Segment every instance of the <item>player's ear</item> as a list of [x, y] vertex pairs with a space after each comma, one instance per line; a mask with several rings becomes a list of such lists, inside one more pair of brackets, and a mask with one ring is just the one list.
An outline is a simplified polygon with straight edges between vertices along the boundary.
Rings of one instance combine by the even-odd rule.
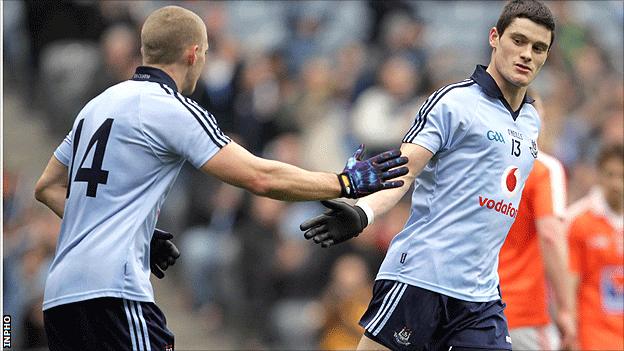
[[193, 65], [197, 59], [197, 53], [200, 48], [199, 49], [199, 45], [193, 45], [188, 50], [187, 48], [186, 59], [188, 65]]
[[489, 43], [492, 48], [496, 48], [498, 45], [500, 37], [496, 27], [492, 27], [489, 32]]

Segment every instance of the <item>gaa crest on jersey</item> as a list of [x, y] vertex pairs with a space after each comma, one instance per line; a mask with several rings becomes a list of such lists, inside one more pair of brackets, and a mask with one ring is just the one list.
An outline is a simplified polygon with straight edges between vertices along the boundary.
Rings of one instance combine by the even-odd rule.
[[514, 196], [517, 192], [520, 187], [519, 183], [521, 178], [520, 173], [519, 167], [513, 165], [506, 168], [502, 175], [501, 180], [501, 187], [502, 191], [506, 196], [510, 198]]
[[532, 145], [529, 147], [531, 154], [534, 157], [532, 158], [537, 158], [538, 154], [538, 149], [536, 141], [533, 139], [531, 139], [531, 141]]
[[404, 327], [398, 332], [394, 331], [394, 337], [397, 343], [406, 346], [410, 345], [409, 339], [412, 333], [412, 332], [409, 328], [405, 327]]
[[501, 143], [505, 143], [504, 137], [502, 133], [493, 130], [489, 130], [486, 135], [487, 135], [488, 140], [493, 141], [499, 142]]

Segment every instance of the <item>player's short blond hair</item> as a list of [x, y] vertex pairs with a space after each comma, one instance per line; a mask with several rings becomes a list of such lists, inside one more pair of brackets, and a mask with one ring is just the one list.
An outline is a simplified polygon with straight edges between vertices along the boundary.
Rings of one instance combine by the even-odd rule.
[[205, 25], [199, 16], [188, 10], [178, 6], [166, 6], [155, 11], [148, 16], [143, 25], [141, 32], [141, 50], [145, 64], [171, 64], [177, 62], [183, 54], [184, 49], [191, 45], [202, 45], [205, 34]]

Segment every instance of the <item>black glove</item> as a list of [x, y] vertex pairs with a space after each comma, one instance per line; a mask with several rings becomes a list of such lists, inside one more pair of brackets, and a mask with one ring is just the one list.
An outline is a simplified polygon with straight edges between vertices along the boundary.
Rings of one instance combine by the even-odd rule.
[[307, 239], [313, 239], [315, 243], [319, 244], [323, 247], [328, 247], [340, 243], [357, 236], [368, 224], [368, 219], [364, 211], [359, 206], [352, 206], [344, 202], [332, 200], [321, 201], [322, 205], [330, 209], [323, 214], [310, 219], [300, 225], [300, 230], [305, 231], [304, 236]]
[[151, 271], [157, 278], [162, 279], [165, 275], [164, 271], [170, 266], [174, 265], [177, 258], [181, 255], [178, 249], [172, 242], [173, 235], [169, 233], [156, 228], [154, 231], [150, 244], [150, 267]]

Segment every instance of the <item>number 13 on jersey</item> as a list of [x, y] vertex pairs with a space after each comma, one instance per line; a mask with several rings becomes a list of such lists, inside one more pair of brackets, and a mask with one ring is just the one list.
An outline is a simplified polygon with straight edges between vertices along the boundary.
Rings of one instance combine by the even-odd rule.
[[511, 153], [512, 155], [518, 157], [519, 157], [521, 153], [520, 146], [520, 141], [513, 138], [512, 137], [512, 141], [511, 148], [512, 146]]
[[[105, 152], [111, 129], [114, 121], [112, 118], [107, 118], [95, 132], [90, 139], [75, 176], [73, 182], [88, 182], [86, 194], [89, 197], [96, 197], [98, 185], [107, 183], [109, 171], [101, 169]], [[71, 163], [66, 196], [68, 198], [70, 194], [72, 181], [74, 163], [78, 146], [80, 142], [84, 119], [79, 121], [74, 135], [72, 159]], [[95, 149], [90, 169], [83, 167], [86, 159], [95, 145]]]

